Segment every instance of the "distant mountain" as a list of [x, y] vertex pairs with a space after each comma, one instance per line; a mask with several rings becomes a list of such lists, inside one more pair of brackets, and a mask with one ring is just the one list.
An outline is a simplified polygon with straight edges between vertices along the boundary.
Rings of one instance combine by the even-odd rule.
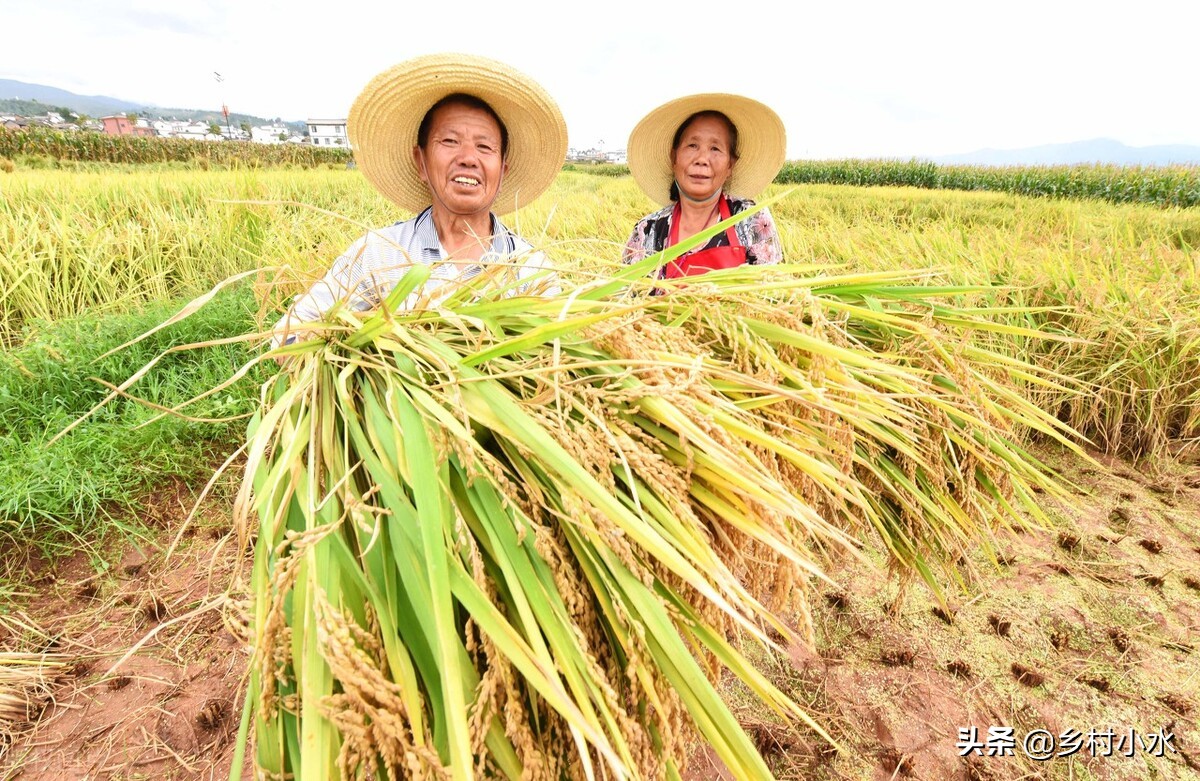
[[[59, 88], [5, 79], [0, 79], [0, 110], [22, 109], [35, 100], [41, 107], [39, 113], [61, 107], [97, 118], [113, 114], [137, 113], [147, 117], [186, 120], [212, 121], [224, 126], [227, 120], [219, 110], [205, 110], [174, 108], [164, 108], [131, 102], [104, 96], [82, 96]], [[245, 114], [231, 112], [227, 121], [235, 127], [245, 122], [255, 125], [264, 125], [276, 120]], [[283, 122], [295, 134], [307, 134], [307, 125], [303, 120]]]
[[1180, 145], [1164, 145], [1140, 147], [1131, 147], [1115, 140], [1102, 138], [1068, 143], [1044, 145], [1018, 149], [984, 149], [966, 153], [930, 157], [933, 162], [942, 164], [993, 165], [1060, 165], [1098, 163], [1129, 165], [1200, 164], [1200, 146]]
[[0, 78], [0, 99], [12, 99], [28, 101], [36, 101], [49, 107], [66, 107], [77, 113], [82, 113], [97, 117], [117, 113], [135, 112], [144, 109], [145, 105], [103, 96], [81, 96], [63, 89], [47, 86]]

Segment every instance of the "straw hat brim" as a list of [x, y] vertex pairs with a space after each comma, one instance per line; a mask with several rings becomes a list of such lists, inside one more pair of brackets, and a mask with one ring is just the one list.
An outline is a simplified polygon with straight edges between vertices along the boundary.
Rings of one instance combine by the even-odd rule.
[[430, 205], [432, 198], [428, 186], [420, 179], [412, 155], [422, 119], [434, 103], [453, 92], [473, 95], [489, 104], [508, 129], [507, 171], [490, 211], [503, 216], [533, 201], [549, 187], [564, 164], [567, 148], [567, 128], [556, 102], [530, 77], [498, 61], [468, 54], [435, 54], [404, 61], [375, 76], [356, 98], [348, 118], [348, 132], [358, 168], [377, 190], [405, 210], [415, 213]]
[[724, 188], [726, 194], [752, 198], [760, 194], [776, 176], [786, 159], [786, 132], [782, 121], [774, 111], [762, 103], [743, 96], [723, 93], [705, 93], [678, 98], [662, 105], [648, 113], [631, 132], [627, 146], [628, 163], [632, 174], [640, 188], [656, 202], [665, 205], [671, 203], [670, 188], [674, 180], [670, 157], [672, 139], [680, 126], [691, 114], [708, 110], [720, 111], [730, 118], [738, 132], [738, 158]]

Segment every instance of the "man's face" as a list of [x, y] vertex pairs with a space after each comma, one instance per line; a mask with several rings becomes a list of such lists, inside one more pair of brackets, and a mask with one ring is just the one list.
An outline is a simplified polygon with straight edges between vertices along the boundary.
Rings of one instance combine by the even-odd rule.
[[438, 108], [431, 119], [426, 147], [414, 146], [413, 155], [419, 176], [430, 188], [434, 205], [459, 216], [471, 216], [489, 212], [496, 197], [507, 166], [502, 158], [500, 128], [494, 118], [482, 109], [450, 103]]

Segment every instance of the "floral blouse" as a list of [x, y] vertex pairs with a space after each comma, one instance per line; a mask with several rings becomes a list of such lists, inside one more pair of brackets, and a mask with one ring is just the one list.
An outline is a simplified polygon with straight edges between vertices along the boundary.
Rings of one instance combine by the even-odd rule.
[[[735, 233], [742, 246], [746, 248], [747, 263], [764, 265], [778, 263], [782, 255], [781, 246], [775, 224], [768, 208], [764, 209], [734, 225]], [[667, 244], [671, 228], [671, 220], [674, 208], [673, 203], [641, 219], [634, 228], [623, 253], [623, 262], [634, 263], [663, 250]], [[731, 215], [735, 215], [756, 204], [753, 200], [727, 196]], [[730, 245], [727, 234], [723, 231], [692, 252]]]

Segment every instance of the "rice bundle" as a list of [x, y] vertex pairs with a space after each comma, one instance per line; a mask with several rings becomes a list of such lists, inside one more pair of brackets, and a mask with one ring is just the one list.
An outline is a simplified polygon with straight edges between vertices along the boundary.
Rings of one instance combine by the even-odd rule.
[[258, 768], [265, 778], [679, 778], [690, 740], [701, 737], [738, 778], [770, 778], [770, 771], [713, 686], [722, 670], [737, 677], [781, 719], [813, 722], [741, 654], [744, 641], [775, 648], [808, 635], [805, 590], [828, 556], [879, 538], [898, 568], [935, 583], [961, 551], [988, 544], [995, 525], [1015, 522], [1034, 490], [1054, 487], [1018, 443], [1029, 428], [1059, 437], [1057, 423], [1023, 400], [1013, 383], [1047, 383], [1033, 369], [978, 347], [971, 329], [1002, 327], [946, 303], [958, 290], [920, 286], [903, 273], [841, 275], [792, 265], [717, 272], [653, 297], [639, 267], [551, 298], [512, 294], [516, 283], [503, 271], [482, 275], [441, 301], [420, 297], [429, 270], [415, 266], [378, 311], [364, 315], [336, 310], [307, 340], [286, 347], [291, 369], [267, 385], [252, 431], [238, 517], [255, 535], [252, 697]]
[[37, 719], [49, 699], [54, 680], [59, 676], [67, 665], [63, 657], [53, 654], [0, 651], [0, 747], [7, 743], [13, 734], [23, 726]]

